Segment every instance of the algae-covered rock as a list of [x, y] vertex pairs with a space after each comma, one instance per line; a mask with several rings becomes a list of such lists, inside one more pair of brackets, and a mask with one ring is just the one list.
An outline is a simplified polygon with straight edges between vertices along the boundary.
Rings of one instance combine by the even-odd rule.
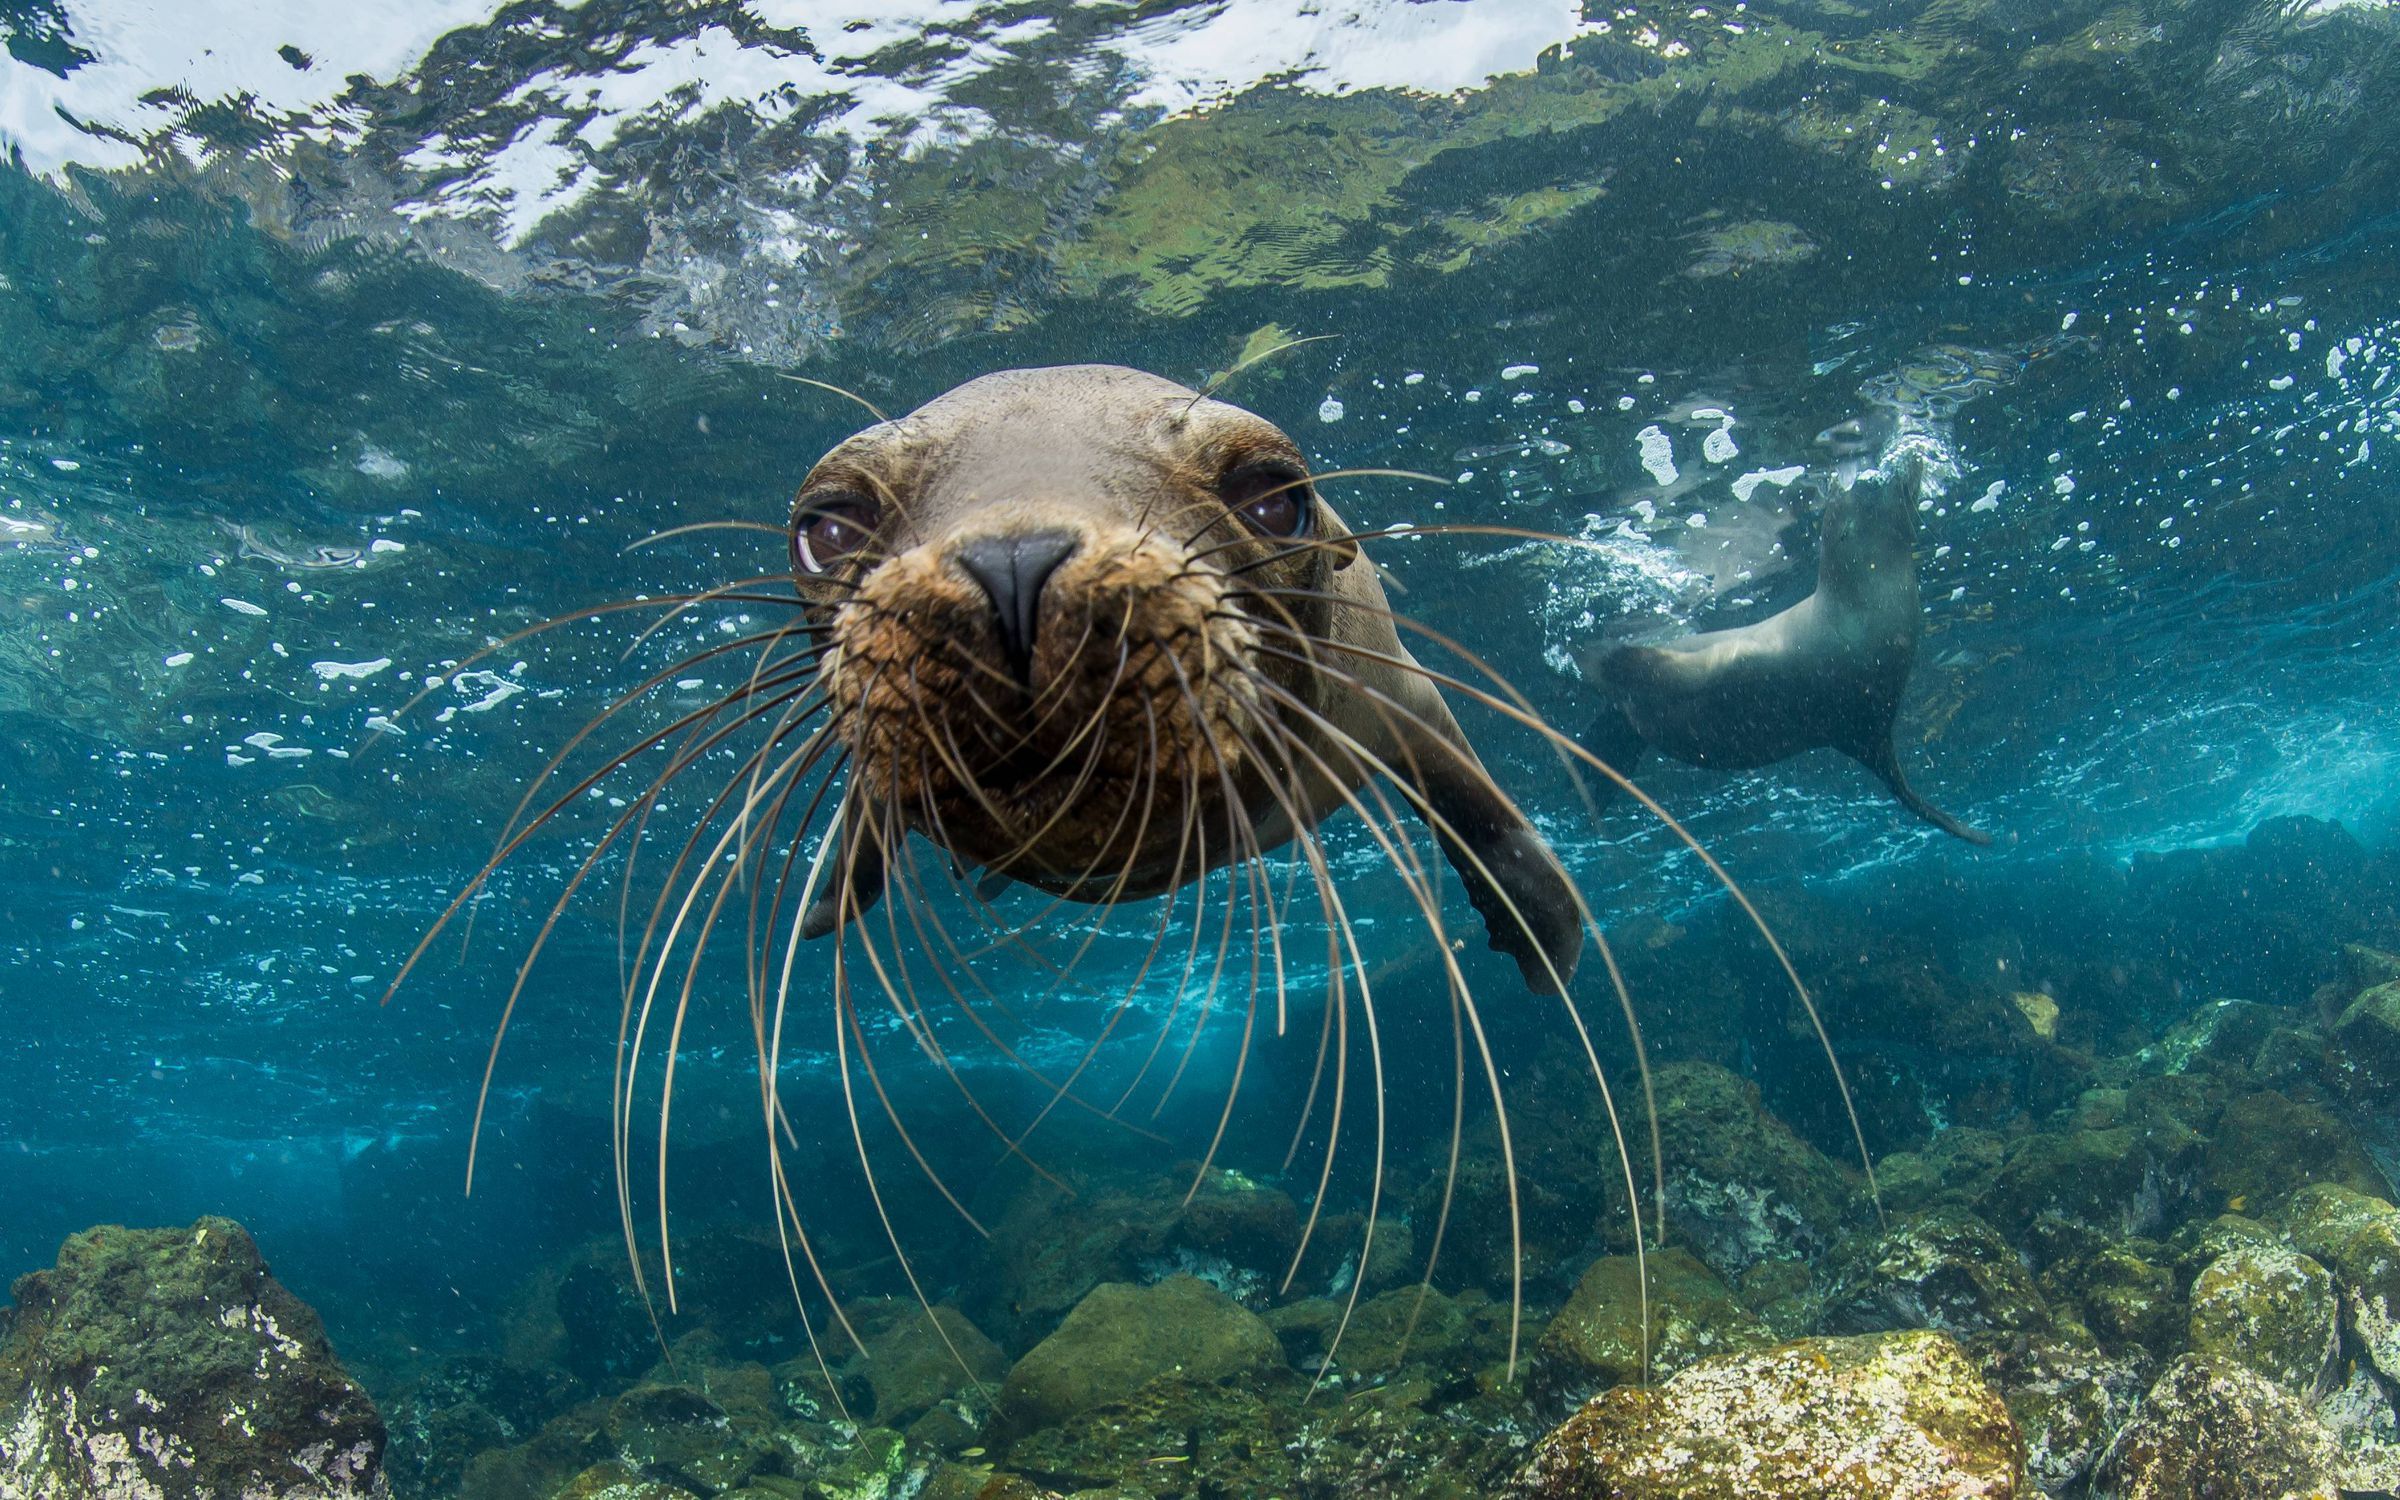
[[1082, 1185], [1074, 1194], [1048, 1182], [1031, 1182], [1014, 1195], [992, 1230], [982, 1295], [968, 1304], [978, 1326], [1012, 1347], [1040, 1338], [1101, 1283], [1148, 1281], [1175, 1270], [1197, 1275], [1226, 1289], [1263, 1296], [1299, 1248], [1300, 1216], [1288, 1194], [1232, 1172], [1213, 1169], [1197, 1182], [1189, 1173], [1149, 1174]]
[[1827, 1328], [1837, 1333], [1927, 1327], [1962, 1335], [1981, 1331], [2032, 1332], [2048, 1328], [2050, 1313], [2021, 1257], [1990, 1225], [1963, 1210], [1943, 1209], [1895, 1222], [1847, 1267], [1826, 1309]]
[[1169, 1374], [1119, 1398], [1087, 1408], [1021, 1440], [1009, 1450], [1008, 1467], [1049, 1487], [1070, 1492], [1105, 1488], [1111, 1495], [1193, 1494], [1195, 1484], [1216, 1495], [1266, 1496], [1294, 1491], [1294, 1459], [1285, 1449], [1286, 1415], [1250, 1388]]
[[15, 1310], [0, 1348], [0, 1496], [30, 1500], [364, 1500], [385, 1495], [385, 1423], [334, 1355], [315, 1313], [275, 1280], [248, 1234], [231, 1220], [211, 1217], [186, 1228], [140, 1230], [109, 1226], [84, 1231], [64, 1242], [55, 1266], [17, 1279]]
[[2363, 1102], [2380, 1105], [2400, 1100], [2400, 981], [2391, 981], [2364, 990], [2341, 1012], [2330, 1033], [2336, 1071], [2346, 1091]]
[[1707, 1267], [1682, 1249], [1670, 1249], [1647, 1256], [1649, 1333], [1643, 1338], [1641, 1281], [1634, 1256], [1606, 1256], [1588, 1267], [1565, 1306], [1553, 1316], [1535, 1348], [1532, 1367], [1535, 1384], [1551, 1396], [1576, 1399], [1621, 1383], [1665, 1379], [1702, 1358], [1760, 1348], [1774, 1341], [1768, 1330]]
[[2145, 1386], [2133, 1361], [2109, 1354], [2082, 1337], [1986, 1335], [1973, 1340], [1972, 1347], [1987, 1379], [1999, 1392], [2017, 1422], [2025, 1444], [2027, 1474], [2034, 1486], [2046, 1494], [2081, 1497], [2084, 1483]]
[[2382, 949], [2359, 943], [2345, 943], [2342, 947], [2344, 978], [2348, 991], [2354, 994], [2385, 984], [2400, 982], [2400, 955]]
[[2330, 1269], [2340, 1290], [2345, 1321], [2357, 1348], [2387, 1380], [2400, 1379], [2400, 1210], [2387, 1201], [2328, 1183], [2302, 1189], [2285, 1209], [2284, 1224], [2291, 1243]]
[[2315, 1415], [2337, 1444], [2337, 1474], [2343, 1490], [2365, 1494], [2400, 1494], [2400, 1417], [2382, 1382], [2364, 1361], [2351, 1361], [2346, 1379], [2315, 1405]]
[[2339, 1340], [2339, 1304], [2331, 1278], [2323, 1266], [2304, 1254], [2277, 1245], [2233, 1249], [2209, 1265], [2195, 1280], [2190, 1297], [2189, 1338], [2193, 1352], [2218, 1356], [2248, 1368], [2303, 1400], [2325, 1395], [2332, 1381]]
[[768, 1465], [774, 1451], [754, 1421], [737, 1422], [723, 1406], [699, 1389], [688, 1385], [642, 1383], [620, 1394], [610, 1406], [604, 1428], [622, 1463], [636, 1472], [706, 1494], [737, 1487]]
[[2176, 1075], [2204, 1067], [2242, 1067], [2252, 1058], [2265, 1038], [2284, 1016], [2282, 1009], [2245, 999], [2221, 998], [2209, 1001], [2171, 1027], [2157, 1043], [2143, 1049], [2138, 1058], [2147, 1069]]
[[957, 1309], [943, 1304], [929, 1312], [913, 1300], [894, 1298], [847, 1308], [849, 1321], [865, 1343], [865, 1352], [851, 1367], [873, 1392], [871, 1420], [885, 1427], [902, 1427], [954, 1394], [969, 1393], [981, 1398], [996, 1390], [1009, 1365], [1003, 1352]]
[[1817, 1253], [1830, 1245], [1841, 1231], [1870, 1217], [1867, 1198], [1858, 1180], [1798, 1137], [1763, 1107], [1756, 1086], [1719, 1066], [1680, 1062], [1656, 1069], [1652, 1082], [1658, 1103], [1669, 1222], [1695, 1245], [1705, 1263], [1736, 1276], [1758, 1259]]
[[2131, 1353], [2150, 1369], [2162, 1353], [2173, 1348], [2186, 1318], [2172, 1269], [2162, 1263], [2166, 1252], [2152, 1242], [2137, 1239], [2124, 1242], [2101, 1242], [2045, 1271], [2040, 1281], [2055, 1307], [2070, 1308], [2086, 1328], [2111, 1350]]
[[2332, 1439], [2306, 1408], [2259, 1375], [2218, 1357], [2195, 1353], [2181, 1356], [2159, 1377], [2101, 1461], [2092, 1486], [2092, 1500], [2336, 1500], [2337, 1456]]
[[[1481, 1294], [1472, 1291], [1453, 1298], [1437, 1289], [1419, 1286], [1396, 1289], [1365, 1300], [1349, 1310], [1347, 1327], [1341, 1327], [1338, 1303], [1334, 1329], [1328, 1329], [1329, 1348], [1336, 1367], [1368, 1375], [1383, 1375], [1411, 1362], [1448, 1370], [1472, 1365], [1477, 1332], [1472, 1310]], [[1314, 1364], [1303, 1367], [1315, 1374]]]
[[1510, 1493], [1522, 1500], [1728, 1500], [1738, 1496], [1806, 1496], [1813, 1500], [2000, 1500], [2028, 1494], [2019, 1433], [2002, 1400], [1985, 1385], [1960, 1345], [1943, 1333], [1917, 1331], [1797, 1342], [1763, 1351], [1704, 1360], [1653, 1389], [1622, 1386], [1601, 1395], [1541, 1441]]
[[2328, 1112], [2269, 1089], [2237, 1098], [2227, 1106], [2208, 1144], [2203, 1167], [2203, 1195], [2215, 1207], [2241, 1213], [2261, 1214], [2294, 1190], [2313, 1182], [2333, 1182], [2363, 1193], [2388, 1193], [2386, 1180], [2349, 1127]]
[[2080, 1125], [2061, 1131], [2035, 1134], [2015, 1143], [1977, 1206], [1984, 1219], [2013, 1232], [2045, 1213], [2113, 1234], [2146, 1234], [2169, 1224], [2196, 1195], [2205, 1139], [2154, 1095], [2134, 1095], [2126, 1099], [2122, 1123]]
[[591, 1467], [579, 1474], [555, 1492], [554, 1500], [699, 1500], [692, 1491], [645, 1475], [620, 1463], [612, 1462]]
[[1174, 1374], [1202, 1383], [1244, 1376], [1259, 1376], [1285, 1368], [1281, 1346], [1273, 1331], [1260, 1319], [1217, 1290], [1190, 1276], [1175, 1276], [1148, 1288], [1109, 1282], [1093, 1289], [1052, 1335], [1033, 1348], [1007, 1373], [998, 1409], [1011, 1431], [1031, 1431], [1106, 1402], [1124, 1399], [1156, 1377]]

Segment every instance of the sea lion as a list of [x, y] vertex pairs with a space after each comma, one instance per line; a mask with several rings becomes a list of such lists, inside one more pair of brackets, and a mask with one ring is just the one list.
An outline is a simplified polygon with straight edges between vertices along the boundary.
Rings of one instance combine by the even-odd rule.
[[1915, 660], [1923, 620], [1913, 552], [1916, 504], [1923, 481], [1923, 461], [1909, 455], [1880, 476], [1868, 472], [1834, 491], [1824, 507], [1817, 588], [1806, 600], [1745, 627], [1699, 633], [1661, 645], [1618, 645], [1595, 654], [1584, 670], [1605, 701], [1584, 743], [1618, 771], [1629, 775], [1647, 750], [1710, 769], [1752, 769], [1816, 748], [1834, 748], [1867, 766], [1911, 813], [1953, 836], [1981, 845], [1990, 838], [1927, 802], [1908, 785], [1892, 740], [1895, 715]]
[[1433, 681], [1403, 644], [1379, 580], [1291, 440], [1268, 420], [1154, 375], [1109, 365], [1008, 370], [969, 381], [898, 420], [880, 421], [829, 451], [800, 485], [790, 524], [794, 580], [831, 642], [819, 672], [853, 766], [839, 874], [820, 883], [802, 931], [821, 937], [875, 904], [897, 833], [913, 830], [944, 848], [959, 866], [1091, 904], [1157, 894], [1283, 844], [1387, 774], [1431, 826], [1498, 948], [1537, 990], [1558, 990], [1572, 977], [1583, 937], [1582, 907], [1556, 855], [1487, 772]]

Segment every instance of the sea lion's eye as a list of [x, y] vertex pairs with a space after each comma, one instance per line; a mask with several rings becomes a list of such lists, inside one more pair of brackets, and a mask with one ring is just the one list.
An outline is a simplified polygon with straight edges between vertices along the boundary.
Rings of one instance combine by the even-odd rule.
[[1305, 472], [1290, 464], [1272, 460], [1242, 465], [1227, 472], [1217, 486], [1223, 502], [1259, 535], [1280, 538], [1294, 538], [1306, 531], [1310, 522], [1313, 496]]
[[861, 497], [844, 493], [804, 501], [793, 522], [791, 542], [795, 571], [808, 574], [822, 574], [872, 541], [875, 517], [873, 505]]

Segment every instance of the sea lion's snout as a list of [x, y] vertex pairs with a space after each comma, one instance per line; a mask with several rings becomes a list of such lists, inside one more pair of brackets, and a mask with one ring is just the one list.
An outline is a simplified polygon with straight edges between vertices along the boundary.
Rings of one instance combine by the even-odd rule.
[[1040, 625], [1044, 589], [1052, 576], [1079, 548], [1083, 539], [1072, 531], [1046, 529], [1022, 533], [979, 536], [960, 542], [953, 554], [957, 565], [989, 598], [1001, 651], [1012, 675], [1021, 683], [1030, 685], [1034, 646]]

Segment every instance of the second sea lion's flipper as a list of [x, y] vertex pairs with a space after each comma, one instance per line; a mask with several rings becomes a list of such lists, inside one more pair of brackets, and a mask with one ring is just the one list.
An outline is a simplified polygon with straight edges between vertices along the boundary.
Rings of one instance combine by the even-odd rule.
[[[1603, 707], [1580, 740], [1584, 748], [1620, 775], [1629, 779], [1649, 747], [1620, 704], [1611, 701]], [[1624, 790], [1606, 776], [1587, 776], [1585, 780], [1590, 787], [1596, 804], [1604, 806]]]
[[1583, 909], [1569, 876], [1541, 834], [1491, 779], [1445, 707], [1440, 705], [1432, 729], [1413, 723], [1403, 738], [1393, 768], [1409, 777], [1435, 818], [1437, 838], [1486, 928], [1490, 947], [1514, 959], [1529, 987], [1542, 994], [1560, 991], [1574, 976], [1584, 937]]
[[1942, 831], [1969, 843], [1984, 846], [1992, 842], [1991, 835], [1966, 825], [1926, 800], [1911, 788], [1899, 763], [1896, 751], [1887, 737], [1876, 749], [1864, 753], [1852, 751], [1853, 756], [1881, 779], [1899, 802], [1914, 815]]
[[799, 931], [804, 939], [813, 940], [834, 932], [846, 920], [855, 920], [873, 908], [884, 894], [886, 870], [882, 840], [867, 829], [864, 816], [855, 814], [842, 820], [844, 843], [829, 857], [824, 875], [825, 887], [804, 913]]

